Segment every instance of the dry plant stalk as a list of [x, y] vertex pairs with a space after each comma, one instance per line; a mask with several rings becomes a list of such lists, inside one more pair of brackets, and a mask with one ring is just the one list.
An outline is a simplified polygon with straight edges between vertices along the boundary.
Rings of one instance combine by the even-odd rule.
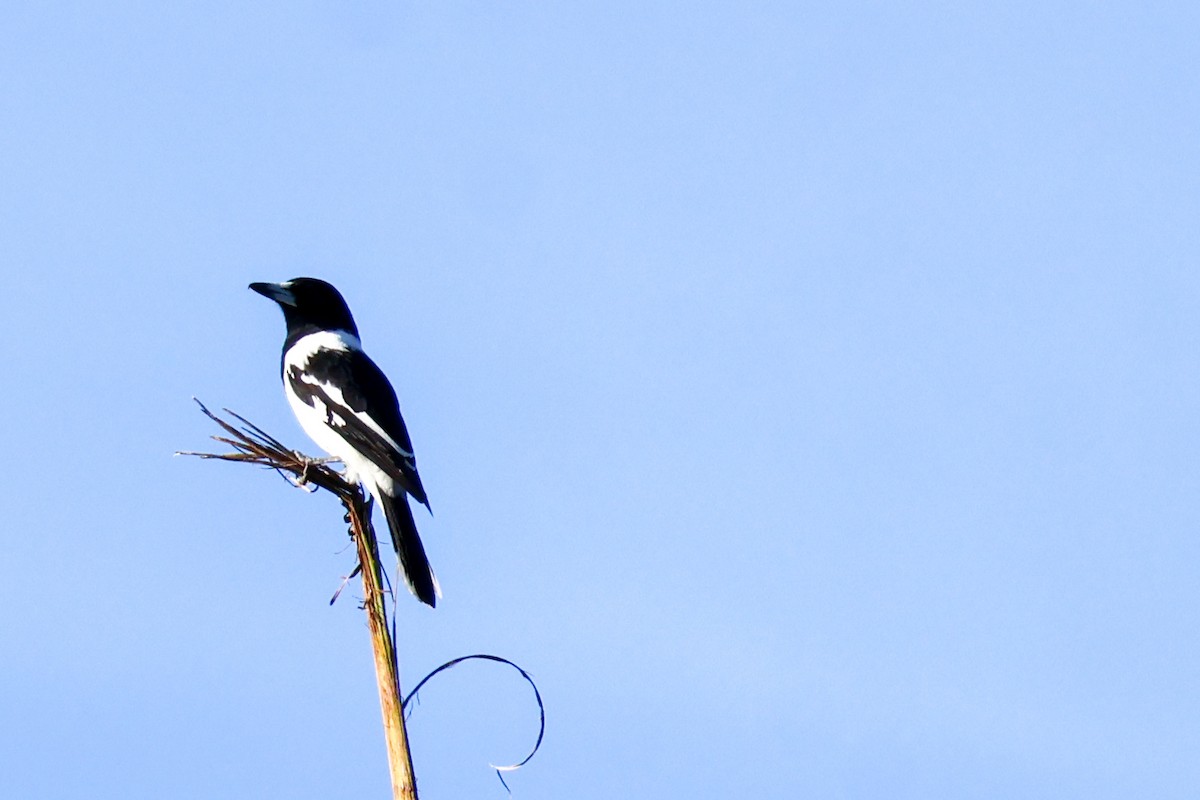
[[233, 452], [219, 454], [195, 452], [178, 453], [197, 457], [255, 464], [273, 469], [294, 485], [303, 487], [309, 484], [334, 493], [346, 508], [351, 532], [356, 545], [364, 592], [363, 607], [367, 614], [372, 646], [393, 790], [394, 800], [418, 800], [400, 692], [395, 645], [388, 623], [383, 572], [379, 559], [377, 540], [371, 523], [370, 506], [359, 486], [350, 484], [321, 460], [312, 459], [290, 449], [239, 415], [227, 409], [222, 409], [242, 424], [241, 429], [216, 416], [197, 400], [203, 412], [229, 435], [210, 437], [233, 448]]
[[398, 800], [417, 800], [414, 772], [409, 747], [399, 684], [395, 646], [388, 623], [382, 569], [379, 559], [377, 541], [370, 522], [370, 508], [363, 500], [362, 491], [355, 487], [354, 497], [346, 505], [356, 544], [364, 591], [364, 607], [367, 614], [370, 633], [394, 798]]

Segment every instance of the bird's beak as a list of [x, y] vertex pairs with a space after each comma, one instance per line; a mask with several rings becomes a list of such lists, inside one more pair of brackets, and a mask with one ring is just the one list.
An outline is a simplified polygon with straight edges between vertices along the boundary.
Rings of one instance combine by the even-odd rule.
[[248, 288], [282, 305], [292, 306], [296, 306], [296, 298], [292, 291], [284, 284], [280, 284], [261, 282], [250, 283]]

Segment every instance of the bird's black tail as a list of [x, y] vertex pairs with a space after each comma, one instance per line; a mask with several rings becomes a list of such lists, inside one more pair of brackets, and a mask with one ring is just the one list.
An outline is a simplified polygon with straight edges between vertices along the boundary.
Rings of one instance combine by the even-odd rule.
[[380, 500], [405, 579], [411, 591], [418, 599], [432, 607], [436, 607], [436, 600], [439, 593], [436, 579], [430, 566], [421, 541], [405, 493], [393, 498], [384, 492], [379, 492]]

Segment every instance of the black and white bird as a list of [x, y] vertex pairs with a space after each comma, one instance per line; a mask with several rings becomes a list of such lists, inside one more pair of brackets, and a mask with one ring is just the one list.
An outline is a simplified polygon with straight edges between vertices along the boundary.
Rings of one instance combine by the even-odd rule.
[[417, 599], [433, 607], [440, 592], [422, 544], [406, 497], [411, 496], [429, 509], [429, 503], [416, 466], [413, 449], [393, 388], [379, 367], [363, 351], [356, 326], [348, 306], [336, 288], [320, 279], [297, 278], [281, 283], [251, 283], [249, 288], [278, 303], [283, 312], [287, 329], [282, 355], [282, 377], [287, 400], [304, 431], [328, 454], [344, 462], [347, 481], [358, 482], [383, 509], [406, 582]]

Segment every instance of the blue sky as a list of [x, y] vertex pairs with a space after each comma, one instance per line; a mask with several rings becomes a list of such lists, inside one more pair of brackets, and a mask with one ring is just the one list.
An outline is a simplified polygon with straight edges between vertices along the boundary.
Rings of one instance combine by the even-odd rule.
[[[404, 681], [462, 653], [488, 651], [516, 659], [539, 680], [550, 715], [543, 753], [509, 781], [516, 797], [1189, 798], [1200, 792], [1199, 374], [1200, 294], [1200, 15], [1192, 4], [687, 4], [591, 3], [9, 4], [0, 23], [0, 311], [8, 330], [0, 408], [10, 458], [0, 592], [0, 755], [7, 795], [28, 798], [385, 797], [387, 781], [366, 629], [352, 599], [326, 605], [351, 563], [335, 501], [290, 490], [270, 473], [171, 457], [213, 432], [189, 398], [234, 408], [297, 446], [307, 446], [277, 383], [281, 315], [245, 284], [311, 274], [336, 282], [355, 310], [365, 345], [396, 383], [437, 517], [418, 519], [446, 598], [433, 613], [404, 596], [399, 617]], [[521, 758], [537, 727], [527, 688], [513, 675], [469, 664], [426, 689], [410, 726], [422, 797], [504, 797], [487, 764]]]

